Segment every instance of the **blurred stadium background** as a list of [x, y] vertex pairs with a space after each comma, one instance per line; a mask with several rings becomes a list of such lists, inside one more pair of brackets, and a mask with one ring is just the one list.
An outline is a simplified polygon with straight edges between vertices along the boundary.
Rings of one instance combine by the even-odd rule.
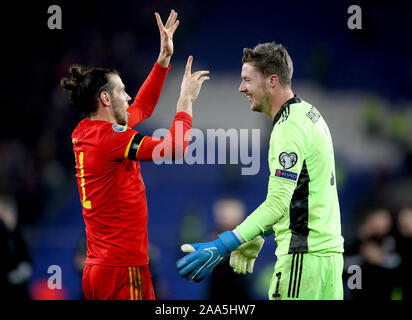
[[[260, 172], [255, 176], [241, 176], [240, 165], [157, 165], [142, 162], [142, 174], [147, 188], [151, 266], [158, 299], [210, 299], [225, 296], [227, 289], [236, 286], [238, 294], [250, 299], [265, 299], [275, 260], [275, 242], [268, 240], [256, 263], [254, 275], [238, 279], [225, 266], [217, 269], [213, 277], [199, 284], [185, 282], [176, 272], [175, 263], [182, 255], [179, 251], [180, 244], [187, 241], [204, 241], [252, 211], [265, 199], [268, 173], [267, 155], [271, 121], [262, 114], [251, 113], [246, 99], [239, 92], [242, 49], [263, 42], [276, 41], [285, 45], [294, 61], [293, 89], [299, 96], [317, 106], [329, 125], [334, 141], [343, 232], [345, 239], [345, 267], [358, 264], [362, 269], [362, 290], [350, 290], [347, 285], [350, 275], [344, 270], [345, 299], [410, 299], [412, 226], [412, 50], [409, 39], [412, 3], [405, 1], [356, 1], [362, 10], [362, 30], [350, 30], [347, 25], [349, 1], [330, 2], [268, 1], [155, 1], [44, 1], [21, 5], [11, 4], [1, 21], [3, 74], [1, 88], [3, 119], [0, 129], [0, 166], [1, 294], [7, 298], [48, 299], [82, 299], [81, 272], [85, 251], [84, 226], [74, 172], [74, 160], [70, 136], [81, 117], [73, 110], [58, 82], [72, 63], [119, 69], [129, 94], [134, 96], [158, 56], [159, 37], [154, 15], [157, 10], [164, 20], [172, 8], [178, 12], [181, 23], [175, 35], [175, 52], [161, 98], [153, 115], [136, 129], [149, 136], [158, 128], [168, 128], [173, 118], [185, 61], [189, 54], [194, 55], [194, 70], [207, 69], [211, 71], [211, 80], [206, 83], [194, 105], [194, 127], [203, 130], [217, 128], [260, 129]], [[63, 17], [62, 30], [49, 30], [47, 8], [53, 4], [61, 5]], [[61, 266], [63, 285], [61, 290], [47, 289], [48, 269], [51, 265]], [[222, 275], [228, 282], [216, 284]]]

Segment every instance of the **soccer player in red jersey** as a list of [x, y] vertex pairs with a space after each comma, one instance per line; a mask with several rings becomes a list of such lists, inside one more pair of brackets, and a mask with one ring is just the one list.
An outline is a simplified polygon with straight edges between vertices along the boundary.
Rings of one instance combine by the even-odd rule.
[[76, 162], [76, 174], [85, 223], [88, 249], [82, 281], [85, 298], [94, 300], [113, 299], [129, 300], [156, 299], [149, 269], [147, 220], [148, 213], [145, 187], [140, 172], [139, 161], [150, 161], [162, 159], [178, 159], [183, 157], [189, 143], [192, 124], [192, 103], [196, 100], [203, 82], [207, 79], [208, 70], [191, 73], [192, 57], [188, 58], [175, 117], [167, 136], [163, 139], [143, 135], [131, 128], [151, 115], [158, 100], [167, 73], [170, 68], [170, 59], [173, 53], [173, 35], [179, 23], [176, 12], [172, 10], [164, 26], [159, 15], [155, 14], [161, 37], [161, 47], [158, 59], [138, 93], [133, 103], [129, 106], [130, 96], [126, 93], [124, 84], [116, 71], [107, 69], [95, 68], [83, 71], [79, 66], [72, 66], [70, 70], [71, 76], [61, 80], [61, 86], [69, 91], [72, 103], [86, 116], [77, 126], [73, 132], [72, 139]]

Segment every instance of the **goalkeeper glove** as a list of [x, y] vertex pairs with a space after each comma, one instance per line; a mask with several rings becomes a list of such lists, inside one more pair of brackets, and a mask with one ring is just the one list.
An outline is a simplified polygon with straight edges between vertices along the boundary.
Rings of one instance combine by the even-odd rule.
[[258, 255], [262, 248], [265, 241], [261, 234], [253, 239], [241, 245], [235, 250], [231, 252], [229, 264], [233, 269], [235, 273], [242, 274], [246, 274], [246, 272], [253, 273], [254, 264]]
[[262, 248], [266, 238], [274, 233], [273, 226], [263, 233], [251, 240], [246, 243], [242, 244], [241, 246], [231, 253], [230, 262], [229, 260], [230, 265], [236, 273], [241, 274], [246, 274], [246, 272], [253, 273], [254, 264], [258, 255]]
[[226, 231], [219, 235], [217, 240], [210, 242], [204, 243], [186, 244], [182, 245], [181, 250], [184, 252], [192, 252], [176, 262], [176, 265], [180, 275], [190, 281], [194, 280], [198, 282], [204, 279], [212, 272], [215, 267], [223, 258], [225, 254], [234, 250], [242, 243], [233, 231]]

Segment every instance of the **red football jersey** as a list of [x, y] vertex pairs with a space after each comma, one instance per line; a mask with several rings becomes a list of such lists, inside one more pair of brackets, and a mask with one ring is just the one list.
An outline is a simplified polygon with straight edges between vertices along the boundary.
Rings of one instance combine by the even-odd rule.
[[[147, 228], [148, 214], [145, 187], [140, 172], [140, 166], [138, 160], [151, 160], [152, 150], [161, 143], [172, 145], [184, 150], [188, 147], [188, 141], [183, 141], [184, 134], [190, 130], [192, 118], [187, 114], [183, 112], [177, 114], [170, 130], [170, 135], [165, 140], [142, 136], [136, 130], [110, 123], [106, 121], [85, 119], [80, 122], [72, 134], [72, 140], [76, 161], [77, 179], [80, 198], [83, 208], [83, 215], [86, 227], [87, 244], [88, 250], [86, 264], [95, 264], [117, 266], [129, 266], [144, 265], [148, 263], [148, 233]], [[134, 103], [126, 110], [130, 113], [129, 125], [133, 126], [150, 116], [160, 96], [160, 92], [169, 68], [163, 68], [156, 63], [136, 97]], [[183, 123], [183, 134], [175, 139], [175, 124], [179, 122]]]
[[73, 147], [76, 158], [77, 177], [80, 196], [83, 208], [83, 215], [86, 227], [87, 246], [88, 250], [86, 263], [119, 266], [144, 265], [148, 263], [147, 248], [148, 244], [147, 225], [148, 214], [145, 187], [140, 172], [140, 166], [138, 161], [129, 160], [124, 156], [128, 146], [136, 131], [129, 128], [123, 131], [123, 127], [105, 121], [84, 119], [79, 124], [73, 132]]

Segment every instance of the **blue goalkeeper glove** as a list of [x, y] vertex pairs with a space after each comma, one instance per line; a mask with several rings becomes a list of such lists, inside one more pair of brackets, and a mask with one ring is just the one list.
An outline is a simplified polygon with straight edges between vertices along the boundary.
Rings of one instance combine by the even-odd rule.
[[186, 244], [182, 245], [181, 250], [184, 252], [192, 252], [176, 262], [176, 265], [180, 275], [190, 281], [194, 280], [199, 282], [207, 277], [212, 272], [215, 267], [223, 258], [225, 254], [234, 250], [242, 243], [235, 234], [233, 231], [226, 231], [219, 235], [217, 240], [210, 242], [204, 243]]

